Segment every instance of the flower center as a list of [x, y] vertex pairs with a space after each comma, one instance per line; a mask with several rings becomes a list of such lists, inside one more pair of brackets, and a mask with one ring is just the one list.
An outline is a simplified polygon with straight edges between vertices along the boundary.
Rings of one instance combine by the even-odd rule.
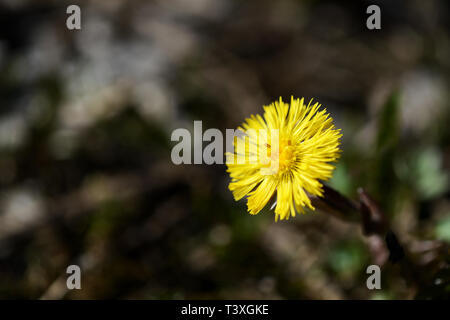
[[285, 141], [281, 141], [280, 145], [279, 158], [279, 166], [281, 171], [284, 171], [290, 169], [290, 168], [295, 161], [296, 160], [296, 156], [294, 152], [295, 151], [293, 145], [292, 147], [291, 142], [292, 141], [289, 140]]
[[271, 167], [276, 170], [278, 167], [278, 171], [273, 173], [282, 173], [290, 169], [296, 160], [295, 148], [292, 145], [290, 140], [281, 140], [279, 145], [279, 149], [277, 154], [276, 150], [271, 150], [272, 154], [271, 155]]

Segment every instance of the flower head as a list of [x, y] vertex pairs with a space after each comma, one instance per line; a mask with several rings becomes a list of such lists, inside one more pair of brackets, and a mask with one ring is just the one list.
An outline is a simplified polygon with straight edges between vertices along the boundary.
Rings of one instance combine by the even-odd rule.
[[236, 201], [246, 196], [249, 214], [257, 214], [269, 201], [276, 194], [275, 219], [287, 219], [297, 213], [305, 213], [304, 206], [314, 210], [308, 195], [322, 196], [323, 190], [321, 181], [329, 180], [335, 167], [330, 163], [338, 160], [340, 153], [339, 147], [340, 129], [335, 128], [325, 109], [319, 111], [321, 105], [317, 103], [305, 105], [303, 100], [291, 98], [291, 103], [286, 103], [281, 100], [264, 107], [264, 116], [253, 115], [244, 122], [238, 129], [242, 134], [234, 139], [234, 153], [226, 153], [226, 163], [231, 180], [229, 187]]

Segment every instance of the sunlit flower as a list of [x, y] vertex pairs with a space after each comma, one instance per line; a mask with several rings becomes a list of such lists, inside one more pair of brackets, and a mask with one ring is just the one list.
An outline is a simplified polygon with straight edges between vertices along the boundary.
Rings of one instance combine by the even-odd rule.
[[303, 100], [291, 98], [291, 103], [286, 103], [281, 100], [264, 107], [264, 116], [253, 115], [244, 122], [242, 126], [237, 129], [243, 133], [235, 138], [233, 146], [235, 152], [226, 154], [226, 163], [231, 180], [229, 187], [236, 201], [246, 196], [249, 214], [256, 214], [263, 209], [276, 192], [275, 213], [275, 220], [282, 219], [287, 219], [297, 213], [305, 213], [304, 206], [314, 210], [308, 195], [322, 196], [323, 186], [321, 181], [329, 180], [335, 167], [332, 163], [338, 159], [340, 154], [339, 146], [340, 130], [334, 127], [332, 118], [327, 114], [325, 109], [319, 111], [321, 105], [317, 103], [305, 105]]

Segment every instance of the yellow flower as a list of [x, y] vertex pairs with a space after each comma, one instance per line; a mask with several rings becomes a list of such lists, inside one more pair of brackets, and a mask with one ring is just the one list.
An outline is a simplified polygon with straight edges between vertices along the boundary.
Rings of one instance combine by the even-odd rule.
[[276, 193], [275, 221], [286, 219], [298, 212], [303, 213], [306, 206], [314, 210], [308, 195], [322, 196], [323, 192], [321, 180], [329, 180], [335, 167], [330, 163], [335, 161], [339, 158], [340, 152], [339, 147], [340, 129], [336, 129], [325, 109], [318, 111], [321, 105], [317, 103], [311, 105], [312, 100], [305, 106], [303, 97], [301, 100], [292, 98], [290, 104], [285, 103], [281, 100], [264, 107], [264, 116], [256, 115], [246, 119], [242, 126], [237, 129], [243, 134], [234, 138], [234, 153], [226, 153], [226, 164], [232, 180], [228, 186], [236, 201], [246, 196], [249, 214], [257, 214]]

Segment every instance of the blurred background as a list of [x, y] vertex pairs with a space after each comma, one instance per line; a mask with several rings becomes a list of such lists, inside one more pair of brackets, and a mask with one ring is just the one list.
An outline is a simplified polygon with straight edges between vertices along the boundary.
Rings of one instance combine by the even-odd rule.
[[[448, 298], [450, 290], [449, 260], [450, 226], [450, 107], [449, 93], [450, 73], [449, 2], [444, 0], [412, 1], [228, 0], [153, 0], [64, 1], [0, 0], [0, 298], [101, 299], [377, 299]], [[388, 215], [401, 242], [418, 253], [417, 261], [429, 277], [429, 287], [418, 288], [408, 282], [397, 267], [387, 262], [382, 268], [382, 290], [368, 290], [366, 268], [374, 261], [360, 226], [340, 221], [319, 211], [275, 224], [273, 212], [266, 209], [257, 216], [247, 215], [245, 201], [235, 202], [227, 188], [229, 178], [224, 165], [173, 165], [170, 158], [172, 131], [177, 128], [193, 129], [193, 120], [203, 120], [203, 128], [236, 128], [250, 114], [262, 113], [262, 107], [279, 98], [290, 99], [290, 95], [316, 99], [325, 106], [343, 132], [342, 157], [329, 185], [355, 199], [357, 187], [365, 187]], [[82, 268], [82, 290], [66, 290], [66, 267], [76, 263]], [[81, 31], [66, 29], [66, 7], [72, 3], [81, 6]], [[381, 6], [381, 30], [366, 29], [366, 9], [371, 3]]]

